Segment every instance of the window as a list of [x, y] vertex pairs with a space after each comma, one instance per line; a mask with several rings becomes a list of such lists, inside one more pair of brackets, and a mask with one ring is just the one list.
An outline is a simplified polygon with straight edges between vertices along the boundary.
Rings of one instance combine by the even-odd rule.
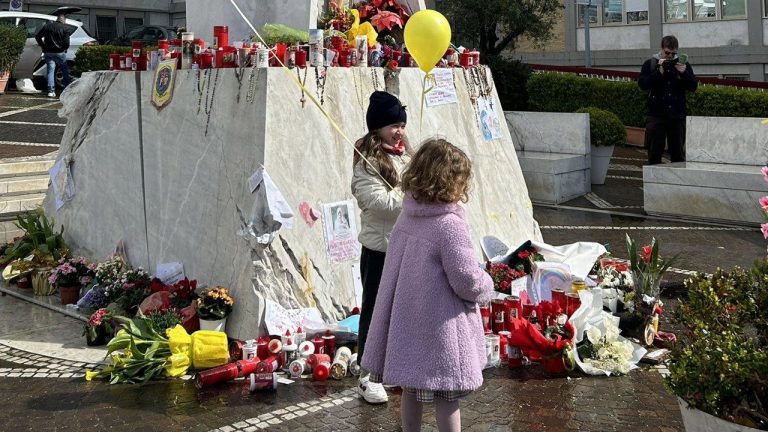
[[[589, 7], [590, 25], [612, 25], [648, 23], [648, 0], [593, 0], [593, 6]], [[587, 6], [583, 5], [578, 5], [577, 10], [578, 27], [583, 27], [584, 23], [584, 17], [587, 12]]]
[[665, 0], [664, 5], [665, 15], [665, 21], [668, 22], [691, 21], [691, 20], [700, 21], [737, 18], [746, 18], [746, 0]]
[[34, 38], [37, 34], [39, 30], [49, 22], [49, 20], [34, 18], [28, 18], [25, 20], [25, 24], [27, 31], [27, 38]]
[[724, 18], [739, 17], [746, 17], [746, 0], [724, 0], [722, 8], [722, 15]]
[[116, 18], [113, 16], [96, 16], [96, 32], [97, 38], [100, 43], [104, 43], [109, 40], [113, 39], [117, 36], [116, 25]]
[[124, 29], [126, 33], [132, 29], [143, 25], [143, 18], [125, 18], [124, 21]]

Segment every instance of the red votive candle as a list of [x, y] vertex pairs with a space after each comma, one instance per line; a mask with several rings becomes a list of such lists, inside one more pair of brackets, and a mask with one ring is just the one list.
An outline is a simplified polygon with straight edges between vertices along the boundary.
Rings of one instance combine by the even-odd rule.
[[237, 378], [239, 373], [238, 366], [234, 363], [231, 363], [203, 371], [197, 373], [195, 377], [195, 384], [197, 388], [203, 388], [227, 381]]

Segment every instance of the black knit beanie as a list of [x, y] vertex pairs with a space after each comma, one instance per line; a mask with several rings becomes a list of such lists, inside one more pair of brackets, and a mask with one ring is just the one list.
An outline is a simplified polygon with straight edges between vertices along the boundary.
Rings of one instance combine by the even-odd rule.
[[373, 131], [392, 124], [399, 123], [405, 123], [407, 120], [407, 114], [405, 108], [395, 96], [383, 91], [376, 91], [370, 95], [370, 104], [367, 111], [366, 118], [366, 123], [369, 131]]

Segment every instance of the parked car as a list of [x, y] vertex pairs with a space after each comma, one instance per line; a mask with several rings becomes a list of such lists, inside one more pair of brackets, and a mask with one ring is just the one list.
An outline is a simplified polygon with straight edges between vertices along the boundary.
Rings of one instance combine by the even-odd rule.
[[[42, 52], [35, 39], [36, 34], [43, 26], [49, 22], [58, 20], [56, 16], [36, 13], [9, 11], [0, 11], [0, 23], [27, 27], [27, 38], [24, 50], [18, 62], [11, 73], [11, 82], [20, 80], [31, 79], [37, 88], [43, 89], [47, 86], [46, 79], [46, 65], [42, 58]], [[68, 64], [72, 65], [77, 51], [82, 46], [95, 45], [99, 44], [83, 27], [82, 22], [67, 19], [65, 23], [74, 27], [70, 39], [70, 47], [67, 51], [66, 56]], [[57, 87], [62, 87], [62, 74], [57, 69], [56, 78]]]
[[142, 25], [133, 28], [121, 36], [107, 42], [107, 45], [130, 46], [133, 40], [137, 40], [142, 42], [144, 46], [157, 46], [158, 40], [167, 39], [177, 39], [177, 27], [156, 25]]

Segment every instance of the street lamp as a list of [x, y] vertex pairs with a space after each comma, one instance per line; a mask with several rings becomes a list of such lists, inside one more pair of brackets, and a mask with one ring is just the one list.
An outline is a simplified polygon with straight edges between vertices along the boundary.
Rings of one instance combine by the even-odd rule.
[[588, 69], [592, 66], [591, 61], [591, 55], [590, 32], [590, 23], [591, 19], [590, 12], [591, 12], [592, 0], [575, 0], [577, 6], [582, 5], [586, 6], [586, 15], [584, 19], [585, 39], [585, 65]]

